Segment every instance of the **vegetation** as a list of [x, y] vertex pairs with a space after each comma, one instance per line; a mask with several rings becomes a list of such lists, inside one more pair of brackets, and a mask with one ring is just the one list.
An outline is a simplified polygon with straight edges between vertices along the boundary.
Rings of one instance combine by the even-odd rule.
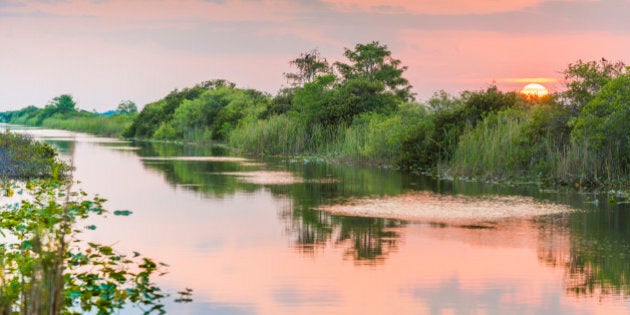
[[[0, 208], [0, 231], [3, 241], [0, 245], [0, 314], [79, 314], [87, 312], [101, 314], [111, 314], [129, 305], [137, 305], [145, 313], [164, 313], [164, 307], [161, 301], [167, 296], [153, 281], [154, 276], [161, 273], [165, 266], [139, 254], [127, 255], [116, 252], [111, 246], [82, 241], [79, 237], [83, 231], [77, 226], [91, 215], [104, 215], [108, 213], [103, 207], [105, 199], [98, 197], [89, 198], [86, 192], [73, 190], [73, 181], [67, 172], [71, 169], [56, 158], [56, 152], [49, 146], [19, 135], [5, 133], [0, 136], [1, 163], [13, 168], [8, 172], [3, 170], [2, 193], [3, 204]], [[191, 290], [180, 291], [180, 302], [190, 301]], [[132, 213], [127, 210], [113, 211], [113, 215], [128, 215]], [[89, 225], [85, 228], [92, 231], [97, 226]]]
[[65, 165], [56, 161], [56, 151], [48, 144], [38, 142], [28, 137], [7, 132], [0, 133], [0, 181], [5, 181], [13, 179], [23, 178], [32, 179], [30, 178], [50, 177], [54, 174], [63, 174], [66, 169]]
[[100, 130], [104, 133], [118, 134], [123, 126], [128, 126], [121, 135], [130, 138], [193, 142], [217, 141], [227, 143], [240, 152], [256, 155], [316, 155], [331, 159], [395, 166], [408, 171], [499, 181], [536, 181], [549, 184], [627, 189], [630, 181], [629, 90], [629, 70], [622, 61], [612, 62], [605, 60], [570, 63], [564, 73], [567, 84], [565, 92], [538, 98], [524, 97], [514, 92], [501, 92], [494, 85], [480, 91], [465, 91], [455, 97], [441, 90], [425, 103], [415, 102], [408, 80], [404, 76], [406, 69], [385, 45], [375, 41], [344, 49], [345, 60], [331, 64], [316, 50], [307, 51], [289, 62], [296, 71], [284, 74], [288, 84], [274, 96], [254, 90], [237, 88], [235, 84], [222, 80], [205, 81], [191, 88], [175, 90], [159, 101], [146, 105], [138, 115], [134, 107], [122, 102], [116, 115], [109, 117], [84, 117], [75, 111], [67, 97], [57, 97], [43, 109], [28, 107], [19, 111], [0, 114], [0, 119], [10, 122], [87, 131]]
[[118, 106], [117, 110], [102, 114], [76, 109], [76, 103], [71, 95], [64, 94], [54, 98], [48, 105], [41, 109], [34, 106], [30, 106], [16, 111], [9, 111], [0, 113], [0, 122], [32, 126], [38, 126], [50, 128], [70, 130], [95, 134], [105, 136], [111, 136], [118, 137], [124, 129], [129, 127], [137, 114], [137, 108], [134, 102], [128, 101], [122, 101]]

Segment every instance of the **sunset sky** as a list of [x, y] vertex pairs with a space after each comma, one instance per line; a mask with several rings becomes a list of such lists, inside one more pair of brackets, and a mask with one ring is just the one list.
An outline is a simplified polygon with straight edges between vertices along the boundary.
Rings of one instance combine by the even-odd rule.
[[289, 60], [315, 47], [330, 61], [343, 60], [343, 48], [376, 40], [388, 46], [396, 58], [409, 68], [405, 74], [421, 102], [440, 89], [456, 94], [462, 91], [483, 89], [494, 83], [504, 91], [518, 90], [528, 83], [539, 82], [553, 92], [563, 88], [561, 71], [577, 59], [590, 60], [605, 58], [630, 63], [630, 0], [512, 0], [427, 0], [421, 1], [399, 0], [307, 0], [285, 1], [259, 0], [165, 0], [158, 1], [110, 0], [50, 0], [28, 1], [0, 0], [0, 111], [20, 108], [29, 105], [43, 106], [55, 96], [65, 93], [73, 94], [81, 109], [102, 111], [115, 108], [121, 100], [132, 100], [141, 107], [164, 96], [173, 89], [188, 87], [205, 80], [221, 78], [235, 82], [240, 87], [259, 89], [274, 94], [286, 83], [281, 74], [291, 71]]

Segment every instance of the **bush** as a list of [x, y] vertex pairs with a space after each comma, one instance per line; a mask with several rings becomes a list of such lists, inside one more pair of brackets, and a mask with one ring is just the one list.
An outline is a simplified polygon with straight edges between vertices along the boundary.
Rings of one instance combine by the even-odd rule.
[[510, 108], [519, 106], [521, 99], [514, 92], [502, 93], [494, 85], [485, 91], [475, 92], [465, 92], [461, 94], [461, 100], [449, 101], [449, 106], [433, 106], [438, 109], [434, 111], [412, 131], [402, 145], [402, 152], [398, 164], [404, 168], [418, 168], [424, 170], [435, 168], [440, 162], [446, 162], [450, 160], [457, 146], [459, 138], [465, 130], [472, 130], [486, 115]]
[[579, 142], [587, 142], [592, 149], [597, 151], [604, 158], [610, 157], [611, 161], [617, 161], [627, 168], [630, 162], [630, 73], [626, 73], [610, 81], [599, 91], [594, 98], [583, 107], [578, 117], [573, 122], [573, 128], [571, 135], [573, 140]]

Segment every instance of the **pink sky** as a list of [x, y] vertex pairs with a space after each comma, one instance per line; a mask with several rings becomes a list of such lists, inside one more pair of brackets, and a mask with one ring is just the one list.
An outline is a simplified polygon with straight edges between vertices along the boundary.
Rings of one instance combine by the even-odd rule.
[[541, 83], [553, 91], [563, 90], [561, 71], [572, 61], [602, 59], [630, 61], [630, 0], [523, 0], [507, 1], [485, 0], [420, 1], [348, 0], [279, 1], [185, 0], [143, 1], [125, 0], [62, 1], [50, 0], [28, 1], [0, 0], [0, 111], [19, 108], [29, 105], [43, 106], [52, 98], [63, 93], [72, 93], [81, 109], [102, 111], [115, 108], [120, 101], [129, 99], [141, 106], [161, 98], [173, 89], [188, 87], [205, 80], [220, 78], [231, 80], [241, 87], [260, 89], [273, 94], [285, 83], [281, 74], [291, 70], [288, 61], [303, 52], [317, 47], [329, 61], [342, 60], [343, 48], [375, 40], [387, 45], [409, 69], [406, 74], [421, 102], [441, 88], [455, 95], [461, 91], [482, 89], [495, 82], [502, 90], [518, 90], [529, 81]]

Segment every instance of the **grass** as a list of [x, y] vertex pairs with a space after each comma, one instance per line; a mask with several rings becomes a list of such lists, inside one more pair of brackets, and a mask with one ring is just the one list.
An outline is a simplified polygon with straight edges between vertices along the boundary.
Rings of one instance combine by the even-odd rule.
[[552, 185], [569, 185], [575, 188], [590, 188], [605, 187], [625, 190], [629, 189], [630, 177], [628, 166], [624, 167], [616, 157], [621, 155], [618, 148], [609, 148], [605, 150], [596, 150], [586, 141], [557, 141], [558, 136], [549, 131], [534, 141], [529, 135], [534, 111], [508, 110], [487, 117], [474, 128], [465, 132], [460, 138], [452, 159], [441, 163], [445, 175], [457, 177], [469, 177], [485, 180], [497, 181], [508, 180], [536, 181]]
[[62, 165], [56, 159], [56, 151], [49, 145], [44, 143], [38, 142], [27, 136], [12, 133], [8, 132], [0, 133], [0, 180], [4, 181], [10, 179], [24, 179], [31, 178], [50, 177], [62, 170]]
[[81, 116], [70, 118], [66, 118], [50, 117], [42, 121], [42, 127], [82, 132], [103, 136], [114, 137], [119, 137], [123, 131], [130, 126], [134, 118], [134, 115], [123, 115], [101, 116], [93, 115], [95, 116]]
[[350, 125], [328, 126], [320, 124], [309, 125], [299, 117], [287, 115], [276, 115], [263, 120], [256, 120], [252, 119], [243, 121], [229, 134], [229, 144], [233, 147], [246, 153], [258, 156], [291, 156], [314, 155], [337, 160], [344, 160], [366, 164], [393, 164], [400, 154], [402, 143], [411, 128], [415, 125], [416, 121], [407, 119], [403, 113], [399, 112], [391, 115], [384, 115], [372, 113], [361, 116]]

